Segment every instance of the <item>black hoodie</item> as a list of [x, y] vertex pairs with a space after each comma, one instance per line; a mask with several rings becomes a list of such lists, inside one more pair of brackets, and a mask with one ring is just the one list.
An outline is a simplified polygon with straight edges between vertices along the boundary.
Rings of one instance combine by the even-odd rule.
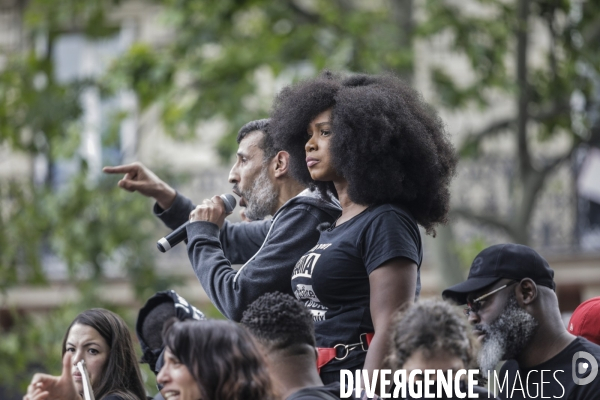
[[[278, 291], [293, 296], [291, 285], [292, 271], [298, 259], [317, 243], [320, 233], [317, 227], [324, 223], [332, 224], [341, 214], [340, 205], [324, 199], [316, 191], [312, 192], [307, 189], [285, 203], [270, 220], [252, 222], [230, 223], [226, 221], [221, 231], [214, 223], [199, 221], [189, 224], [187, 228], [188, 254], [196, 275], [213, 304], [229, 319], [239, 322], [247, 306], [263, 294]], [[195, 207], [191, 201], [178, 193], [173, 205], [167, 210], [163, 210], [155, 203], [154, 213], [169, 227], [175, 229], [187, 221], [190, 213]], [[237, 272], [230, 264], [244, 264]]]

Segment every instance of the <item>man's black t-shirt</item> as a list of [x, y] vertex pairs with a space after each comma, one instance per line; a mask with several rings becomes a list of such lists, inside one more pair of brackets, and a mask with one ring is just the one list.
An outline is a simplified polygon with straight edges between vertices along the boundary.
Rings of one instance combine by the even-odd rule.
[[[581, 337], [577, 337], [574, 341], [569, 344], [564, 350], [549, 360], [532, 368], [520, 368], [516, 360], [509, 360], [503, 366], [499, 374], [499, 382], [504, 388], [497, 392], [500, 399], [543, 399], [541, 398], [572, 400], [600, 400], [600, 378], [598, 368], [600, 361], [600, 346], [596, 345]], [[577, 384], [575, 380], [584, 383], [586, 379], [591, 381], [586, 384]], [[492, 383], [493, 377], [490, 377], [490, 384]]]
[[[370, 207], [345, 223], [322, 232], [317, 245], [303, 256], [297, 263], [292, 273], [292, 289], [295, 295], [311, 311], [315, 325], [315, 334], [318, 347], [332, 348], [337, 344], [352, 344], [359, 343], [361, 334], [374, 332], [370, 309], [370, 297], [369, 274], [385, 262], [398, 257], [405, 257], [416, 263], [420, 269], [422, 258], [422, 247], [420, 233], [414, 218], [399, 206], [387, 204]], [[345, 360], [333, 360], [322, 368], [322, 372], [362, 368], [366, 354], [359, 346], [355, 350], [350, 352]], [[415, 297], [420, 293], [420, 279], [418, 274]]]

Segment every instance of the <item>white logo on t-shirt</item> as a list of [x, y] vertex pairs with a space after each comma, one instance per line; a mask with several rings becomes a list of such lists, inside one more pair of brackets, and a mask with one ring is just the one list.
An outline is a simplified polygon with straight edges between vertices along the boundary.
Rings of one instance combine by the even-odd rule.
[[294, 293], [297, 299], [301, 300], [305, 300], [306, 299], [315, 301], [319, 303], [320, 303], [320, 301], [316, 295], [313, 289], [312, 285], [310, 285], [298, 284]]
[[312, 313], [314, 322], [315, 321], [324, 321], [325, 319], [325, 317], [326, 311], [316, 310], [312, 310], [311, 308], [310, 312]]
[[316, 253], [308, 253], [303, 256], [299, 260], [293, 270], [292, 279], [298, 277], [302, 277], [311, 278], [312, 276], [313, 269], [316, 263], [321, 255]]

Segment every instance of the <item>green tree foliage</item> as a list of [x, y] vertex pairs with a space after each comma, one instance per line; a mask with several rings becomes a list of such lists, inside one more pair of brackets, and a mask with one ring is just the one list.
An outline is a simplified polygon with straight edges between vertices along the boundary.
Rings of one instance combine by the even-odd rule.
[[[514, 97], [516, 113], [508, 118], [496, 121], [478, 132], [472, 132], [459, 149], [463, 157], [486, 157], [481, 151], [482, 143], [499, 134], [511, 134], [516, 145], [515, 163], [519, 169], [507, 191], [511, 194], [511, 215], [489, 215], [461, 207], [454, 210], [457, 215], [499, 228], [517, 242], [526, 244], [530, 241], [529, 226], [536, 201], [548, 177], [564, 162], [570, 159], [575, 149], [591, 139], [590, 119], [599, 103], [594, 87], [598, 85], [600, 74], [600, 55], [597, 44], [600, 39], [600, 5], [594, 1], [560, 0], [479, 0], [473, 2], [478, 6], [475, 12], [452, 1], [427, 0], [428, 19], [419, 28], [419, 33], [426, 37], [439, 34], [448, 35], [451, 39], [451, 48], [470, 63], [472, 78], [469, 84], [461, 85], [440, 66], [433, 69], [432, 78], [441, 103], [452, 110], [475, 104], [484, 110], [494, 107], [493, 94], [502, 93]], [[571, 143], [564, 153], [558, 156], [551, 156], [534, 151], [532, 143], [547, 141], [559, 135], [568, 135]], [[547, 43], [532, 45], [534, 29], [548, 38]], [[571, 101], [575, 95], [585, 106], [581, 109], [572, 108]], [[534, 52], [543, 60], [532, 61]]]
[[[76, 152], [80, 144], [82, 111], [80, 100], [82, 90], [98, 84], [91, 79], [63, 83], [56, 80], [52, 52], [57, 37], [63, 32], [82, 31], [90, 37], [98, 39], [114, 33], [114, 28], [103, 18], [107, 2], [31, 1], [24, 13], [26, 46], [8, 55], [6, 64], [0, 74], [0, 145], [7, 145], [16, 152], [32, 156], [43, 156], [49, 172], [43, 183], [35, 184], [32, 178], [15, 177], [2, 182], [0, 186], [2, 228], [0, 232], [0, 271], [3, 278], [0, 282], [0, 291], [19, 283], [44, 283], [46, 278], [42, 263], [43, 254], [54, 254], [64, 261], [72, 278], [100, 279], [106, 264], [118, 262], [125, 267], [138, 296], [142, 298], [164, 284], [156, 276], [152, 259], [145, 248], [154, 223], [148, 212], [148, 204], [117, 189], [111, 180], [90, 181], [85, 160]], [[79, 165], [79, 172], [73, 175], [67, 183], [57, 189], [52, 172], [57, 161], [71, 160]], [[35, 51], [34, 41], [41, 37], [46, 45]]]
[[240, 126], [252, 119], [263, 118], [269, 113], [272, 97], [260, 98], [259, 76], [276, 78], [313, 75], [324, 68], [369, 72], [393, 71], [408, 74], [412, 67], [412, 55], [410, 45], [411, 25], [398, 22], [410, 15], [411, 1], [395, 2], [383, 1], [375, 6], [345, 0], [283, 1], [255, 0], [251, 1], [209, 0], [163, 0], [164, 20], [172, 30], [169, 41], [164, 46], [136, 45], [115, 65], [106, 83], [107, 87], [126, 85], [134, 89], [143, 107], [153, 104], [160, 104], [162, 120], [167, 131], [176, 137], [188, 137], [194, 134], [199, 121], [219, 117], [228, 122], [228, 133], [221, 142], [218, 150], [226, 160], [236, 150], [235, 135]]
[[[11, 149], [14, 154], [44, 160], [48, 171], [43, 182], [35, 182], [33, 175], [10, 176], [0, 182], [0, 308], [6, 309], [4, 295], [7, 289], [23, 284], [44, 285], [49, 281], [47, 260], [51, 258], [66, 266], [68, 280], [81, 292], [81, 302], [53, 312], [41, 319], [20, 315], [18, 308], [8, 310], [15, 322], [12, 332], [1, 332], [0, 349], [0, 386], [22, 394], [35, 368], [56, 373], [60, 371], [60, 343], [70, 320], [82, 310], [103, 304], [94, 289], [106, 276], [107, 267], [116, 265], [123, 270], [137, 299], [141, 302], [158, 290], [166, 289], [174, 280], [157, 275], [150, 245], [158, 225], [150, 213], [150, 203], [141, 197], [129, 195], [116, 187], [114, 178], [91, 179], [85, 159], [79, 153], [82, 124], [81, 94], [85, 89], [96, 88], [106, 95], [110, 95], [96, 79], [88, 78], [59, 83], [56, 77], [53, 49], [61, 33], [83, 32], [88, 39], [99, 40], [114, 34], [116, 26], [105, 19], [105, 14], [119, 2], [93, 1], [34, 0], [27, 3], [24, 13], [23, 47], [2, 54], [4, 64], [0, 70], [0, 146]], [[66, 182], [56, 182], [55, 167], [60, 161], [67, 161], [77, 169]], [[107, 141], [114, 140], [110, 124], [103, 136]]]

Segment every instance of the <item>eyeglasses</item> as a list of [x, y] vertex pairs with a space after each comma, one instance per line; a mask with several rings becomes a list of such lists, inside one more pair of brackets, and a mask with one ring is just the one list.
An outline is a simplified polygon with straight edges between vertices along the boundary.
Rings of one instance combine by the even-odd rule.
[[467, 300], [467, 306], [463, 310], [466, 316], [469, 316], [472, 312], [477, 313], [480, 311], [483, 305], [482, 300], [518, 282], [519, 281], [514, 281], [514, 282], [503, 285], [490, 292], [479, 297], [473, 300]]

